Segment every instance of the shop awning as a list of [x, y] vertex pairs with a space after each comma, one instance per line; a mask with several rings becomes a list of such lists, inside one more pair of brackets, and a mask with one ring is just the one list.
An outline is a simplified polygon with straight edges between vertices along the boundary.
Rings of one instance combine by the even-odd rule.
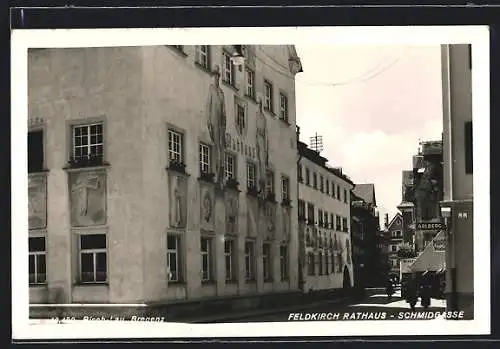
[[409, 267], [411, 273], [420, 272], [441, 272], [446, 269], [445, 255], [445, 251], [443, 247], [446, 237], [444, 231], [440, 231], [434, 238], [432, 242], [428, 244], [424, 250]]

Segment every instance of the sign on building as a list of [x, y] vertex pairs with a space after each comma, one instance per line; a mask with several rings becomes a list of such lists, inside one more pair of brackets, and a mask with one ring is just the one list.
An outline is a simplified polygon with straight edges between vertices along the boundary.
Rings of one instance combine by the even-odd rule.
[[439, 223], [433, 222], [417, 222], [415, 228], [417, 230], [440, 230], [444, 229], [444, 224], [437, 222]]
[[445, 236], [443, 236], [437, 235], [432, 242], [433, 244], [434, 249], [437, 251], [445, 251], [446, 249], [446, 240]]
[[409, 267], [415, 262], [416, 258], [408, 258], [404, 259], [401, 259], [400, 262], [400, 270], [401, 274], [410, 272], [410, 268]]

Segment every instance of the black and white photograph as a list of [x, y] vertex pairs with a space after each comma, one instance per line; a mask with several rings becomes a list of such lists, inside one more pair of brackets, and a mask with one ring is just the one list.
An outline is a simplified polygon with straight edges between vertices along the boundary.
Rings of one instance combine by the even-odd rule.
[[490, 334], [489, 149], [489, 35], [487, 27], [375, 27], [35, 30], [12, 31], [12, 189], [13, 333], [20, 338], [98, 338], [322, 336], [399, 334], [418, 335]]

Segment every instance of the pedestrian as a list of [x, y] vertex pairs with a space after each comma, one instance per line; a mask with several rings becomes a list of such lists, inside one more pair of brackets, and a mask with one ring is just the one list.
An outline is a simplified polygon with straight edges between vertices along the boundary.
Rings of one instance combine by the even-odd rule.
[[421, 305], [426, 309], [430, 306], [431, 294], [431, 284], [428, 276], [426, 274], [422, 280], [420, 287]]
[[408, 275], [408, 278], [406, 286], [406, 302], [409, 303], [411, 310], [415, 310], [415, 308], [417, 301], [418, 296], [417, 292], [418, 288], [417, 287], [417, 283], [413, 274], [409, 274], [411, 275]]
[[389, 279], [386, 284], [386, 292], [389, 302], [392, 298], [392, 296], [394, 292], [393, 280]]

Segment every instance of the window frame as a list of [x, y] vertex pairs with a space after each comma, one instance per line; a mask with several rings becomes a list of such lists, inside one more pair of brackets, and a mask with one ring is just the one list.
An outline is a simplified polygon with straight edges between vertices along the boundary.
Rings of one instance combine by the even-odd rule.
[[[234, 268], [235, 264], [235, 245], [237, 240], [231, 237], [225, 237], [224, 242], [224, 255], [225, 283], [231, 283], [236, 281], [236, 277], [235, 272], [238, 268]], [[229, 246], [229, 251], [225, 248]], [[228, 268], [228, 264], [229, 266], [229, 271]]]
[[257, 187], [257, 180], [256, 165], [254, 162], [248, 161], [247, 162], [246, 174], [247, 182], [247, 189], [256, 189]]
[[[246, 81], [245, 96], [252, 98], [250, 99], [255, 99], [255, 71], [250, 68], [247, 66], [245, 69]], [[251, 84], [250, 82], [251, 79]]]
[[[34, 265], [34, 273], [33, 282], [31, 282], [31, 274], [28, 269], [29, 279], [29, 286], [43, 286], [47, 285], [47, 237], [44, 235], [34, 235], [28, 237], [28, 246], [29, 248], [29, 243], [30, 239], [43, 239], [44, 248], [41, 250], [32, 251], [28, 248], [28, 254], [29, 262], [28, 260], [29, 266], [31, 257], [33, 257]], [[45, 273], [38, 273], [39, 259], [39, 258], [43, 257], [45, 266]], [[44, 274], [43, 281], [39, 281], [39, 277], [38, 276]]]
[[[71, 139], [71, 143], [70, 160], [76, 161], [88, 159], [90, 158], [92, 147], [97, 147], [101, 146], [102, 151], [101, 154], [97, 154], [95, 157], [101, 161], [105, 160], [106, 145], [105, 122], [104, 120], [97, 120], [93, 121], [89, 120], [86, 122], [78, 122], [71, 124], [70, 129]], [[81, 137], [81, 139], [86, 138], [88, 144], [84, 145], [76, 145], [76, 141], [77, 137], [76, 132], [77, 129], [86, 129], [87, 134], [86, 137]], [[101, 126], [101, 133], [91, 133], [91, 128], [94, 126]], [[87, 153], [86, 155], [81, 155], [77, 157], [76, 152], [77, 152], [77, 148], [82, 149], [86, 149]], [[102, 142], [98, 142], [92, 143], [92, 136], [99, 136], [99, 134], [102, 138]]]
[[[185, 144], [185, 133], [177, 129], [171, 128], [169, 127], [167, 132], [168, 132], [167, 140], [168, 144], [168, 159], [169, 163], [173, 162], [181, 164], [184, 164]], [[179, 142], [175, 142], [174, 140], [175, 136], [179, 138]], [[177, 145], [179, 149], [177, 151], [174, 146]]]
[[[288, 124], [289, 118], [289, 106], [288, 97], [284, 92], [280, 91], [279, 95], [280, 117], [281, 120], [287, 122]], [[283, 101], [285, 102], [283, 106]]]
[[[245, 281], [248, 282], [252, 282], [256, 280], [255, 259], [255, 240], [246, 239], [244, 247], [245, 274]], [[247, 249], [248, 246], [250, 246], [250, 249]]]
[[[210, 70], [210, 45], [195, 45], [195, 63], [203, 68], [207, 70]], [[206, 48], [206, 51], [205, 51], [201, 48]]]
[[[265, 110], [272, 113], [274, 112], [274, 97], [273, 99], [274, 91], [274, 87], [272, 82], [266, 79], [264, 79], [264, 106], [263, 104], [264, 110]], [[269, 92], [269, 97], [268, 94], [268, 90]]]
[[[167, 248], [166, 252], [167, 260], [167, 279], [168, 283], [179, 283], [183, 282], [182, 254], [182, 238], [180, 234], [168, 232], [167, 235], [167, 244], [166, 242]], [[176, 264], [175, 275], [172, 271], [170, 261], [170, 255], [175, 254], [175, 260]], [[169, 244], [169, 238], [173, 238], [176, 245], [174, 250]], [[172, 274], [172, 277], [169, 275]]]
[[[90, 231], [88, 232], [81, 232], [77, 234], [78, 242], [78, 282], [82, 284], [107, 284], [109, 281], [109, 249], [108, 232]], [[105, 237], [106, 247], [104, 248], [82, 248], [82, 237], [92, 235], [102, 235]], [[93, 263], [93, 281], [84, 281], [83, 274], [82, 254], [91, 254]], [[106, 264], [105, 279], [97, 281], [97, 255], [103, 253], [104, 253], [106, 257]]]
[[[27, 141], [27, 145], [28, 159], [27, 157], [28, 165], [28, 173], [39, 173], [45, 171], [45, 160], [46, 154], [45, 144], [46, 140], [45, 129], [44, 127], [38, 127], [36, 128], [28, 129]], [[39, 159], [33, 159], [36, 163], [31, 162], [30, 166], [30, 134], [34, 134], [36, 133], [41, 133], [41, 143], [40, 147], [34, 147], [41, 150], [41, 164]]]
[[268, 241], [264, 241], [262, 244], [262, 258], [263, 274], [263, 278], [264, 282], [270, 282], [273, 280], [272, 265], [272, 252], [271, 254], [272, 244]]
[[[207, 174], [212, 173], [212, 147], [206, 143], [200, 142], [199, 145], [199, 167], [200, 175], [203, 174]], [[204, 154], [204, 150], [206, 150], [206, 154]], [[203, 168], [206, 167], [206, 170]]]
[[[223, 49], [222, 56], [222, 71], [221, 73], [222, 81], [227, 84], [234, 87], [235, 83], [235, 75], [236, 71], [233, 63], [231, 59], [231, 55], [224, 50]], [[229, 64], [229, 69], [227, 65], [227, 64]]]
[[290, 200], [290, 180], [288, 176], [282, 175], [281, 178], [281, 189], [282, 201], [285, 201]]
[[[215, 281], [215, 275], [213, 255], [213, 250], [214, 238], [210, 236], [206, 236], [202, 235], [200, 238], [200, 258], [201, 266], [200, 264], [201, 270], [201, 283], [207, 283]], [[207, 259], [207, 263], [206, 278], [205, 275], [205, 270], [203, 269], [204, 263], [204, 259], [205, 255]], [[205, 252], [203, 249], [203, 242], [206, 241], [207, 250]]]
[[288, 251], [289, 249], [287, 244], [281, 243], [279, 249], [280, 247], [280, 275], [281, 281], [284, 281], [289, 279], [289, 253]]
[[[231, 179], [236, 180], [237, 176], [236, 171], [237, 167], [236, 160], [237, 162], [236, 155], [230, 152], [225, 152], [224, 155], [224, 176], [225, 180]], [[229, 167], [230, 163], [231, 163], [232, 170], [230, 171]], [[229, 159], [233, 159], [230, 162]]]

